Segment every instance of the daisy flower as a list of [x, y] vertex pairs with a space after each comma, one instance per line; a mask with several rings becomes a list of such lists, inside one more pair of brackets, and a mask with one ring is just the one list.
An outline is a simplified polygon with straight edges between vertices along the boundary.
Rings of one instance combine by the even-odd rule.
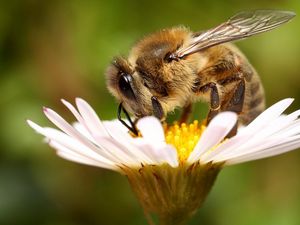
[[[134, 192], [142, 205], [147, 215], [154, 213], [158, 215], [161, 224], [183, 224], [201, 205], [210, 191], [219, 172], [223, 167], [282, 154], [300, 147], [300, 109], [288, 115], [282, 114], [293, 101], [293, 99], [285, 99], [275, 104], [266, 110], [247, 126], [239, 128], [235, 137], [225, 138], [237, 122], [237, 115], [232, 112], [221, 112], [211, 121], [207, 127], [197, 121], [190, 124], [161, 125], [160, 121], [153, 117], [145, 117], [139, 120], [136, 126], [141, 134], [135, 138], [118, 120], [106, 121], [101, 121], [90, 105], [82, 99], [76, 98], [76, 108], [67, 101], [62, 100], [63, 104], [70, 110], [78, 121], [71, 125], [55, 112], [48, 108], [44, 108], [44, 112], [48, 119], [60, 129], [42, 127], [29, 120], [27, 122], [34, 130], [46, 137], [50, 146], [54, 148], [60, 157], [79, 163], [99, 167], [116, 171], [126, 175]], [[149, 223], [152, 223], [149, 216]]]

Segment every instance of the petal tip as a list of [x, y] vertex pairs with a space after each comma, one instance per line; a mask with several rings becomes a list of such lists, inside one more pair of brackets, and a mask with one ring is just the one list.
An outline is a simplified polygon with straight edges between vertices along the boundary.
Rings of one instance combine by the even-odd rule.
[[60, 99], [60, 100], [63, 104], [67, 104], [69, 102], [64, 99]]
[[77, 97], [75, 99], [76, 104], [86, 103], [85, 102], [85, 100], [81, 99], [83, 98]]
[[226, 112], [222, 112], [216, 115], [209, 124], [210, 126], [214, 126], [216, 125], [221, 126], [225, 126], [234, 125], [238, 119], [238, 115], [234, 112], [228, 111], [224, 111]]
[[31, 120], [27, 119], [26, 118], [26, 122], [30, 127], [33, 123]]
[[49, 109], [47, 107], [43, 106], [43, 108], [42, 108], [44, 113], [46, 113]]
[[66, 107], [70, 109], [71, 108], [73, 108], [73, 105], [71, 103], [64, 99], [61, 99], [62, 104], [66, 106]]
[[288, 98], [281, 100], [287, 102], [287, 104], [290, 104], [288, 105], [292, 104], [295, 99], [293, 98]]
[[33, 129], [38, 132], [42, 129], [41, 127], [32, 121], [30, 120], [26, 120], [27, 124]]

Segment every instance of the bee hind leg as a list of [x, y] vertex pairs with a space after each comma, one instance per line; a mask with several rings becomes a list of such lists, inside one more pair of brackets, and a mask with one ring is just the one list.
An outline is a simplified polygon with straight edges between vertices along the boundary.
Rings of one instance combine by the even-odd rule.
[[[222, 111], [231, 111], [237, 113], [238, 115], [242, 112], [244, 103], [245, 93], [245, 81], [242, 77], [239, 82], [237, 84], [233, 92], [233, 93], [232, 97], [228, 100], [228, 102], [223, 105], [222, 106]], [[238, 121], [226, 137], [229, 138], [235, 135], [236, 135], [238, 126]]]

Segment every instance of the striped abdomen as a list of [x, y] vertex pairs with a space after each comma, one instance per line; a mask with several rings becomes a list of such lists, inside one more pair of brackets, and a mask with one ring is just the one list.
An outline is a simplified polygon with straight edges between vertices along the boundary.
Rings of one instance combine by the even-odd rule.
[[254, 68], [250, 65], [252, 74], [247, 81], [247, 78], [246, 81], [246, 86], [244, 103], [243, 110], [240, 115], [240, 120], [243, 124], [247, 124], [249, 123], [259, 115], [265, 108], [265, 100], [264, 89], [262, 85], [261, 81], [257, 73]]

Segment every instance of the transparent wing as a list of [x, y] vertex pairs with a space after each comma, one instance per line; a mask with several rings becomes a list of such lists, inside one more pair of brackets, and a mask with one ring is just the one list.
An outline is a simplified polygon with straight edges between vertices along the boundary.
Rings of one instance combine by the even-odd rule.
[[241, 12], [237, 14], [232, 17], [227, 21], [214, 28], [201, 33], [199, 35], [194, 37], [190, 45], [179, 49], [170, 57], [181, 58], [185, 56], [209, 47], [223, 43], [227, 42], [241, 39], [273, 29], [287, 22], [292, 19], [295, 15], [295, 13], [288, 11], [264, 10], [258, 10], [254, 11], [249, 11]]

